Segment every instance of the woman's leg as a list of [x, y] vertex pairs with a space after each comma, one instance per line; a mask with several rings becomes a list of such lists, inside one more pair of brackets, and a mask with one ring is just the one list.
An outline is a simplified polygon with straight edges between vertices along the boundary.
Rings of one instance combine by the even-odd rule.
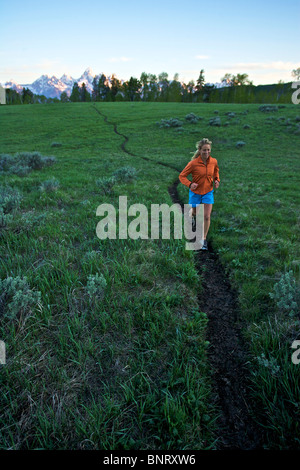
[[191, 212], [190, 210], [190, 214], [193, 216], [195, 216], [199, 213], [200, 207], [200, 205], [196, 206], [198, 207], [192, 207]]
[[205, 241], [206, 239], [210, 224], [210, 220], [212, 208], [213, 204], [208, 204], [204, 203], [204, 237]]
[[198, 207], [192, 207], [192, 216], [196, 217], [196, 216], [199, 212], [200, 206], [196, 206]]

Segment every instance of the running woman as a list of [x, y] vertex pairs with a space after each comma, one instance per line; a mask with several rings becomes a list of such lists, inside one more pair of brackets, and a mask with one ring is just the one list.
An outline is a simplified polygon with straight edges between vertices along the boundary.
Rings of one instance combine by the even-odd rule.
[[[200, 204], [204, 204], [204, 237], [202, 250], [208, 250], [206, 237], [209, 229], [212, 206], [214, 202], [213, 189], [213, 182], [216, 188], [218, 188], [220, 183], [218, 161], [210, 155], [212, 142], [205, 138], [204, 138], [196, 144], [197, 150], [191, 160], [179, 175], [180, 182], [189, 188], [189, 204], [192, 208], [191, 209], [190, 214], [194, 219], [200, 208]], [[192, 176], [192, 183], [187, 177], [190, 173]]]

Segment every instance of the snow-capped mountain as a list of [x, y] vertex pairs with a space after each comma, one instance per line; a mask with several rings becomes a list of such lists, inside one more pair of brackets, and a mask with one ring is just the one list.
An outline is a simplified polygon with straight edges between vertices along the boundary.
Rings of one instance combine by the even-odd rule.
[[27, 84], [23, 85], [17, 83], [13, 81], [7, 82], [3, 85], [5, 89], [6, 88], [13, 88], [18, 92], [22, 92], [23, 87], [27, 88], [35, 94], [39, 95], [43, 95], [49, 98], [60, 98], [61, 93], [65, 92], [69, 95], [71, 94], [74, 83], [77, 82], [80, 87], [84, 82], [88, 92], [91, 93], [93, 88], [92, 86], [93, 80], [95, 76], [90, 68], [87, 68], [81, 76], [77, 79], [65, 74], [60, 78], [53, 76], [43, 75], [31, 84]]
[[18, 84], [18, 83], [12, 80], [8, 82], [7, 81], [4, 85], [3, 84], [4, 88], [10, 88], [15, 90], [19, 93], [21, 93], [23, 88], [23, 86]]
[[[19, 93], [21, 93], [23, 88], [27, 88], [35, 94], [38, 95], [43, 95], [49, 98], [60, 98], [62, 92], [66, 92], [70, 97], [74, 83], [77, 82], [80, 88], [84, 82], [87, 90], [91, 94], [93, 90], [93, 81], [96, 76], [98, 80], [102, 74], [95, 75], [91, 69], [92, 68], [87, 68], [79, 78], [77, 79], [69, 75], [65, 74], [60, 78], [53, 76], [43, 75], [31, 84], [22, 85], [15, 82], [13, 80], [4, 84], [4, 88], [10, 88], [14, 89]], [[213, 85], [217, 88], [227, 86], [229, 85], [223, 82], [224, 83], [208, 83], [205, 85]], [[111, 77], [107, 77], [107, 83], [109, 87], [111, 82]], [[122, 84], [124, 80], [120, 80]]]
[[48, 98], [49, 97], [53, 98], [55, 97], [59, 98], [61, 93], [68, 90], [69, 86], [61, 79], [59, 79], [54, 76], [50, 77], [47, 75], [43, 75], [27, 87], [35, 94], [40, 95], [44, 95]]

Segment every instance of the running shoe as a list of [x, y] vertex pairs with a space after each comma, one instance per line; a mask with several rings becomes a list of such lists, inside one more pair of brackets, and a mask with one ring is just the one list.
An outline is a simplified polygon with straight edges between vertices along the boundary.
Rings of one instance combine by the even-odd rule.
[[208, 250], [207, 240], [203, 240], [203, 245], [201, 249], [204, 250]]

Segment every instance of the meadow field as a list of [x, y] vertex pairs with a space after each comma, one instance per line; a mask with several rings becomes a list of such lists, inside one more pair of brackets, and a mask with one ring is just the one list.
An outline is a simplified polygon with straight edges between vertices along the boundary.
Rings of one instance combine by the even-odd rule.
[[[249, 377], [245, 394], [249, 411], [260, 437], [257, 447], [268, 449], [300, 449], [300, 421], [299, 362], [295, 342], [299, 339], [299, 279], [300, 275], [299, 224], [300, 111], [296, 105], [154, 103], [74, 103], [39, 105], [1, 106], [0, 179], [0, 338], [5, 344], [6, 363], [0, 366], [1, 393], [0, 449], [54, 449], [153, 450], [157, 449], [206, 450], [223, 448], [220, 397], [227, 389], [216, 391], [214, 369], [209, 354], [218, 339], [209, 333], [210, 318], [202, 306], [207, 294], [206, 283], [215, 276], [217, 262], [222, 266], [224, 279], [235, 294], [237, 303], [232, 321], [241, 331], [241, 346], [247, 355], [244, 363]], [[212, 141], [212, 154], [219, 162], [221, 184], [216, 191], [209, 236], [210, 265], [203, 261], [206, 254], [186, 249], [186, 239], [150, 239], [99, 239], [96, 232], [98, 222], [97, 207], [103, 203], [113, 204], [118, 214], [119, 196], [127, 196], [128, 205], [143, 204], [150, 210], [152, 204], [174, 204], [173, 194], [183, 204], [188, 204], [188, 188], [178, 183], [178, 175], [192, 157], [198, 141], [205, 136]], [[233, 352], [219, 360], [241, 367]], [[210, 303], [222, 304], [217, 287]], [[231, 442], [226, 448], [240, 447]]]

